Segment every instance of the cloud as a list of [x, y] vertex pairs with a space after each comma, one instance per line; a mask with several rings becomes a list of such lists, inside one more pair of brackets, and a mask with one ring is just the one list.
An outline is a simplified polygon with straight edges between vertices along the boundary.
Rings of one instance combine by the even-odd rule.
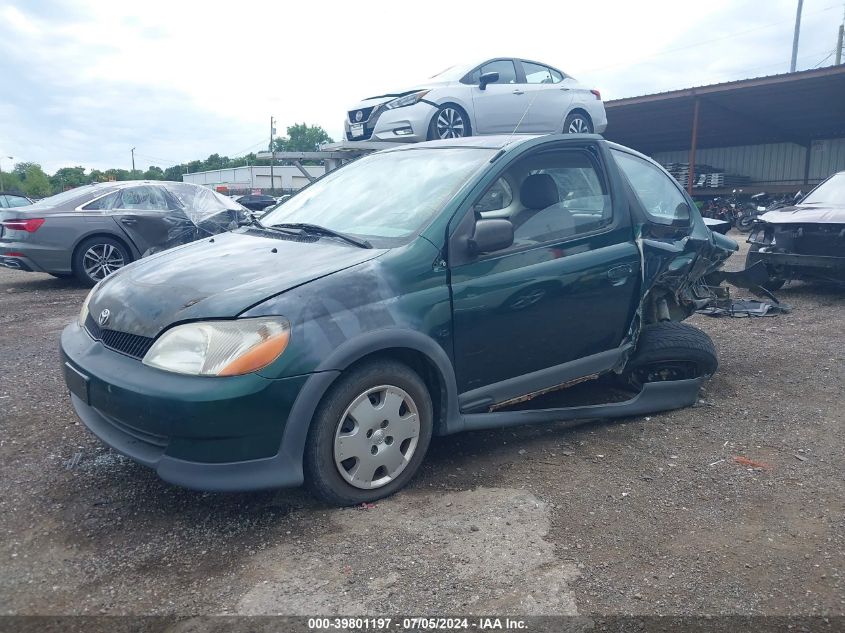
[[[640, 3], [605, 0], [583, 3], [465, 1], [441, 19], [435, 6], [371, 0], [364, 11], [352, 11], [348, 2], [301, 3], [249, 2], [223, 4], [156, 0], [138, 3], [0, 0], [0, 73], [6, 86], [0, 108], [0, 154], [41, 163], [49, 172], [67, 164], [101, 168], [130, 165], [129, 149], [162, 166], [218, 153], [228, 155], [266, 143], [270, 115], [277, 117], [279, 132], [297, 121], [321, 125], [338, 139], [346, 107], [366, 96], [405, 87], [450, 65], [473, 59], [512, 54], [545, 61], [602, 90], [606, 99], [787, 71], [795, 6], [793, 0], [777, 0], [768, 3], [713, 0], [696, 5], [694, 12], [674, 0], [652, 0]], [[841, 8], [822, 0], [805, 1], [799, 66], [811, 67], [833, 48]]]

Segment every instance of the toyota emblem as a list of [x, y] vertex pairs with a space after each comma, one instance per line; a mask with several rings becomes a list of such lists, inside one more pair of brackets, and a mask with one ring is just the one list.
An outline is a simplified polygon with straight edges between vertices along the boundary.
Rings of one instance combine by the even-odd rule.
[[356, 122], [361, 122], [363, 118], [363, 112], [359, 110], [359, 111], [356, 112], [355, 117]]
[[98, 321], [100, 326], [104, 326], [108, 323], [110, 316], [110, 311], [107, 309], [105, 309], [100, 313]]

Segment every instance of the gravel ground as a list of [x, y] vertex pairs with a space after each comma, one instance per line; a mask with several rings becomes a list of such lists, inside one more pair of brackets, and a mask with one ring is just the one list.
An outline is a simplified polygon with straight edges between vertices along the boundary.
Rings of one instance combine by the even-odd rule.
[[[779, 317], [741, 320], [695, 317], [690, 321], [713, 336], [721, 356], [721, 370], [704, 388], [698, 407], [613, 423], [559, 424], [466, 434], [435, 440], [421, 473], [407, 490], [366, 510], [323, 507], [300, 490], [228, 495], [196, 493], [162, 483], [149, 471], [109, 451], [88, 433], [72, 413], [59, 368], [57, 348], [61, 327], [74, 318], [86, 290], [50, 277], [0, 269], [0, 532], [0, 612], [10, 614], [126, 614], [315, 613], [708, 614], [839, 615], [845, 613], [845, 436], [842, 425], [845, 406], [845, 293], [795, 282], [779, 293], [795, 310]], [[731, 266], [739, 268], [745, 255], [734, 256]]]

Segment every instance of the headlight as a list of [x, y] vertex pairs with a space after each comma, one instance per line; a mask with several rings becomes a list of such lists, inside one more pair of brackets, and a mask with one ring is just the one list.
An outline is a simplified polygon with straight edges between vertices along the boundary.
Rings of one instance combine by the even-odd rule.
[[161, 335], [144, 357], [142, 362], [149, 366], [177, 373], [208, 376], [227, 376], [240, 375], [256, 371], [270, 364], [283, 353], [289, 341], [290, 327], [289, 322], [282, 318], [261, 317], [228, 321], [213, 321], [192, 323], [176, 326]]
[[92, 288], [84, 300], [79, 313], [78, 322], [79, 326], [84, 327], [84, 325], [89, 313], [89, 304], [91, 299], [93, 295], [99, 287], [99, 283]]
[[430, 90], [423, 90], [400, 97], [386, 103], [384, 107], [387, 109], [392, 109], [414, 105], [424, 97]]

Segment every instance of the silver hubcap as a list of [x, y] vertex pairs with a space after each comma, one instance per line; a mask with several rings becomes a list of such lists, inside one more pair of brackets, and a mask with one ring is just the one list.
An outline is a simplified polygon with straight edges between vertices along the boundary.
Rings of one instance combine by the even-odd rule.
[[334, 444], [334, 457], [336, 466], [343, 479], [357, 488], [370, 489], [382, 487], [395, 479], [408, 465], [417, 447], [420, 425], [417, 406], [407, 392], [395, 386], [383, 385], [369, 389], [355, 398], [342, 415], [336, 430]]
[[444, 108], [437, 117], [436, 126], [437, 135], [440, 139], [459, 138], [465, 136], [465, 123], [461, 113], [453, 108]]
[[579, 116], [573, 119], [570, 123], [568, 129], [568, 133], [589, 133], [589, 128], [588, 124], [586, 120]]
[[119, 250], [110, 244], [97, 244], [90, 247], [83, 255], [83, 267], [87, 275], [92, 279], [96, 281], [100, 281], [110, 274], [121, 268], [126, 264], [123, 256]]

